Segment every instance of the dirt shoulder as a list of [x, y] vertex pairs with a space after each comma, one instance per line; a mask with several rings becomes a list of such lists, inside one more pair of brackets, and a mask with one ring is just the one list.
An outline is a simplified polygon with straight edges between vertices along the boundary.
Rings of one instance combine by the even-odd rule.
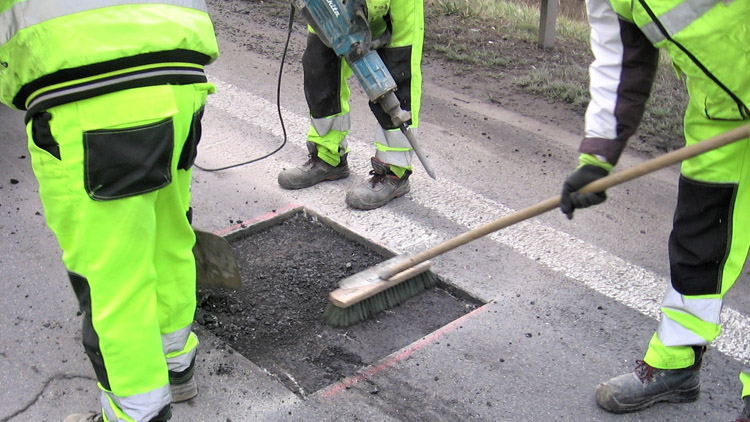
[[[529, 58], [538, 58], [542, 61], [545, 56], [556, 56], [557, 52], [546, 52], [532, 43], [519, 40], [501, 40], [502, 51], [510, 57], [518, 58], [494, 69], [484, 66], [472, 65], [448, 59], [426, 43], [423, 61], [424, 93], [429, 95], [429, 85], [436, 85], [461, 93], [471, 98], [485, 101], [539, 121], [556, 125], [569, 132], [583, 133], [583, 107], [551, 99], [523, 90], [518, 81], [535, 66]], [[448, 34], [442, 34], [439, 38], [448, 37]], [[487, 44], [490, 39], [482, 41]]]

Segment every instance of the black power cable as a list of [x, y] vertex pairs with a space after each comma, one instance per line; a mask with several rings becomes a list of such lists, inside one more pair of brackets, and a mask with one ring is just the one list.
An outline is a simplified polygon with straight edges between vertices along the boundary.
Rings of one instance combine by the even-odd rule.
[[251, 164], [269, 157], [281, 150], [285, 145], [287, 141], [287, 135], [280, 107], [280, 98], [281, 82], [284, 64], [292, 31], [295, 10], [293, 5], [291, 8], [288, 26], [288, 32], [283, 52], [278, 76], [276, 97], [277, 95], [277, 110], [283, 134], [283, 143], [273, 151], [263, 156], [239, 163], [217, 168], [204, 168], [194, 163], [194, 167], [207, 172], [216, 172]]

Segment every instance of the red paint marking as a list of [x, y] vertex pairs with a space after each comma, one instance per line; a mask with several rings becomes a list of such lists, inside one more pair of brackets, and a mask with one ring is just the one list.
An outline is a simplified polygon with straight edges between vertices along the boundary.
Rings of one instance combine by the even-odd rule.
[[222, 236], [248, 226], [274, 217], [295, 208], [301, 207], [301, 205], [293, 203], [291, 203], [277, 209], [254, 218], [249, 220], [247, 220], [224, 229], [219, 230], [213, 233], [220, 236]]
[[324, 397], [329, 398], [351, 386], [359, 382], [370, 378], [380, 372], [407, 358], [416, 351], [435, 341], [454, 329], [459, 324], [478, 315], [486, 310], [487, 306], [486, 304], [444, 326], [418, 341], [413, 343], [394, 355], [388, 357], [376, 365], [365, 368], [361, 373], [346, 379], [323, 390], [320, 394]]

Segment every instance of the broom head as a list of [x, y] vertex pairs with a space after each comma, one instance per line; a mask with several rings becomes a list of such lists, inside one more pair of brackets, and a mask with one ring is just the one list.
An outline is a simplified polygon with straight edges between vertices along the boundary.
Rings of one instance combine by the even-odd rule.
[[346, 278], [339, 283], [339, 288], [330, 293], [329, 297], [330, 301], [324, 313], [327, 323], [332, 326], [338, 328], [347, 327], [364, 320], [373, 315], [402, 303], [408, 299], [437, 284], [437, 276], [429, 270], [430, 262], [426, 261], [402, 271], [386, 279], [382, 278], [381, 274], [388, 273], [387, 269], [407, 257], [397, 256], [382, 263]]

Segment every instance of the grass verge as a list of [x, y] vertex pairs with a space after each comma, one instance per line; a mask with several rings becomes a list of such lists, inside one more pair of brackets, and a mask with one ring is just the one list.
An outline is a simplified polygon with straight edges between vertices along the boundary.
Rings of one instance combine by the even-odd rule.
[[[512, 86], [543, 99], [563, 103], [583, 116], [588, 100], [588, 67], [593, 59], [588, 42], [589, 28], [585, 21], [557, 16], [555, 46], [551, 49], [542, 49], [536, 46], [540, 16], [538, 1], [536, 7], [522, 2], [531, 0], [425, 0], [426, 31], [425, 38], [425, 49], [457, 64], [456, 73], [460, 76], [480, 73], [489, 78]], [[687, 95], [683, 82], [676, 77], [667, 57], [663, 54], [656, 80], [637, 136], [629, 143], [629, 147], [651, 156], [683, 146], [682, 116], [687, 103]]]

